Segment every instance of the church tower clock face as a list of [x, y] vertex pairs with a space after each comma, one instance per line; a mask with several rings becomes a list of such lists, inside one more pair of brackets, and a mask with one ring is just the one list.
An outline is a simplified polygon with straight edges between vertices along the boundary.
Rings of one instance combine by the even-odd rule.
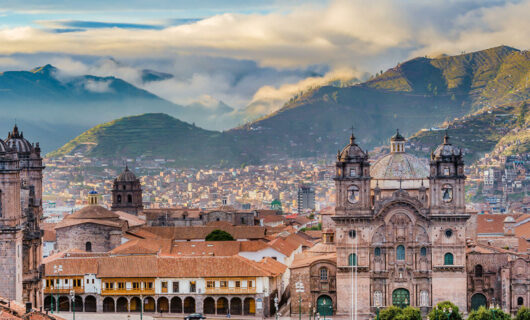
[[357, 186], [353, 185], [349, 187], [347, 191], [348, 201], [349, 202], [353, 204], [358, 202], [359, 200], [359, 189]]

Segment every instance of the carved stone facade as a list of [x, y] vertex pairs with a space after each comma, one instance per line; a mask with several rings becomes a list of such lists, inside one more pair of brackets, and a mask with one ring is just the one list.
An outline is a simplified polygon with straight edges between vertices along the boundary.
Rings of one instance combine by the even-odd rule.
[[0, 296], [20, 302], [30, 302], [35, 307], [41, 307], [41, 242], [42, 232], [39, 225], [42, 215], [42, 172], [43, 168], [39, 144], [33, 145], [25, 139], [16, 125], [5, 142], [0, 139], [0, 275]]
[[404, 306], [409, 305], [421, 308], [425, 313], [438, 302], [450, 300], [465, 311], [467, 306], [466, 289], [466, 222], [469, 216], [465, 213], [463, 162], [460, 150], [451, 145], [447, 136], [433, 154], [428, 167], [419, 159], [405, 153], [404, 139], [398, 132], [391, 140], [391, 153], [380, 159], [371, 167], [368, 156], [356, 143], [353, 134], [348, 145], [337, 156], [335, 183], [336, 187], [335, 238], [337, 257], [337, 314], [348, 314], [357, 313], [360, 318], [372, 318], [377, 308], [393, 305]]

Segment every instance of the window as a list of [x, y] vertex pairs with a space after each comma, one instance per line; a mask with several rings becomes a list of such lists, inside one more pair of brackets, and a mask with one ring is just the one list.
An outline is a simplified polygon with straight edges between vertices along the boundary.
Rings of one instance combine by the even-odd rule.
[[236, 288], [240, 288], [241, 286], [241, 281], [235, 281], [235, 286]]
[[195, 292], [196, 290], [196, 282], [194, 281], [190, 281], [189, 285], [190, 283], [189, 289], [190, 287], [189, 291], [191, 292]]
[[241, 224], [245, 224], [245, 218], [240, 218], [241, 222]]
[[167, 281], [163, 281], [162, 283], [161, 281], [161, 285], [162, 291], [163, 293], [167, 293], [168, 291], [168, 285]]
[[140, 287], [139, 282], [133, 282], [132, 284], [132, 288], [136, 290], [138, 290]]
[[148, 282], [147, 285], [148, 290], [149, 289], [153, 289], [153, 282]]
[[396, 256], [397, 260], [405, 260], [405, 247], [403, 245], [399, 245], [396, 250]]
[[90, 283], [88, 278], [87, 280], [86, 278], [86, 283], [89, 284]]
[[248, 282], [248, 288], [252, 288], [253, 286], [253, 282], [254, 281], [250, 280]]
[[132, 195], [128, 194], [130, 195], [127, 195], [127, 199], [128, 203], [132, 203]]
[[114, 283], [112, 282], [105, 282], [105, 289], [110, 290], [114, 288]]
[[351, 170], [350, 168], [350, 176], [352, 177], [356, 176], [356, 169], [352, 168]]
[[450, 169], [446, 167], [445, 168], [444, 166], [443, 171], [444, 176], [449, 176], [450, 174]]
[[0, 191], [0, 217], [2, 217], [2, 191]]
[[215, 281], [207, 281], [207, 288], [215, 288]]
[[122, 202], [122, 198], [121, 195], [117, 195], [117, 202], [120, 203]]
[[377, 246], [374, 250], [374, 255], [378, 257], [381, 255], [381, 249], [378, 247]]
[[68, 279], [64, 279], [65, 286], [66, 285], [68, 285]]
[[451, 202], [453, 198], [453, 190], [451, 185], [447, 184], [442, 186], [442, 200], [447, 203]]
[[320, 271], [320, 280], [325, 281], [329, 280], [328, 279], [328, 269], [326, 268], [321, 268]]
[[123, 289], [121, 290], [125, 289], [125, 283], [123, 282], [118, 282], [117, 285], [118, 285], [118, 289]]
[[126, 190], [126, 186], [124, 184], [122, 187], [123, 190]]
[[354, 230], [350, 230], [348, 233], [349, 237], [353, 239], [354, 238], [356, 237], [356, 231]]
[[92, 246], [91, 242], [86, 242], [85, 247], [85, 251], [87, 252], [91, 252], [92, 250]]
[[453, 231], [451, 229], [447, 229], [445, 232], [446, 237], [449, 238], [453, 235]]
[[454, 259], [453, 254], [451, 253], [446, 253], [444, 256], [444, 265], [453, 265]]
[[518, 297], [517, 300], [517, 305], [520, 306], [524, 305], [524, 301], [523, 297]]
[[178, 293], [179, 291], [179, 283], [180, 282], [176, 281], [174, 282], [173, 283], [173, 293]]
[[73, 286], [76, 287], [81, 287], [81, 279], [74, 279], [73, 282]]
[[353, 185], [349, 187], [347, 191], [348, 201], [351, 203], [357, 203], [359, 200], [359, 189], [357, 186]]
[[483, 267], [480, 265], [476, 265], [474, 269], [475, 277], [482, 277], [483, 275]]
[[420, 255], [424, 257], [427, 255], [427, 251], [426, 247], [421, 247], [420, 251]]
[[228, 287], [228, 281], [220, 281], [220, 286], [221, 288], [225, 288]]
[[348, 260], [348, 265], [351, 266], [356, 266], [357, 264], [356, 254], [354, 253], [353, 253], [349, 255]]

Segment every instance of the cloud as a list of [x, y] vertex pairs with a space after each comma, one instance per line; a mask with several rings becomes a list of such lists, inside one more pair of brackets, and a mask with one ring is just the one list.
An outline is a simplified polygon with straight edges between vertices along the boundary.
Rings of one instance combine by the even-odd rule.
[[92, 79], [91, 79], [87, 79], [83, 84], [84, 88], [89, 91], [97, 93], [101, 93], [112, 92], [112, 88], [109, 88], [113, 81], [109, 80], [100, 81]]

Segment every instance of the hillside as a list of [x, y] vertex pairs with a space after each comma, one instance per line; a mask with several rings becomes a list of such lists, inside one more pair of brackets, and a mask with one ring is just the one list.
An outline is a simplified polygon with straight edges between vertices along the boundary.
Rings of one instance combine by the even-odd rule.
[[[232, 165], [255, 161], [265, 162], [294, 157], [317, 157], [333, 155], [348, 142], [349, 128], [353, 125], [360, 144], [367, 149], [386, 144], [397, 128], [405, 135], [410, 136], [422, 129], [453, 121], [457, 125], [463, 125], [454, 119], [465, 121], [474, 115], [476, 120], [469, 123], [470, 132], [462, 132], [462, 138], [474, 157], [495, 147], [501, 136], [515, 130], [513, 117], [505, 121], [475, 115], [484, 114], [485, 107], [500, 105], [516, 107], [517, 102], [530, 98], [528, 89], [523, 81], [530, 71], [529, 54], [509, 47], [497, 47], [491, 49], [455, 56], [445, 56], [438, 58], [417, 58], [403, 63], [362, 84], [345, 87], [326, 86], [314, 89], [292, 99], [280, 110], [248, 124], [219, 134], [221, 138], [218, 143], [223, 144], [228, 143], [232, 152], [226, 157], [235, 161]], [[441, 139], [429, 137], [436, 132], [422, 131], [418, 137], [422, 146], [435, 146]], [[241, 155], [260, 155], [253, 159], [241, 159]], [[491, 133], [481, 132], [491, 127]], [[216, 164], [217, 160], [213, 158], [211, 163]]]
[[[525, 102], [520, 102], [503, 105], [493, 108], [488, 108], [454, 121], [448, 123], [447, 130], [451, 138], [452, 143], [461, 147], [465, 154], [466, 160], [471, 161], [476, 160], [481, 157], [486, 153], [494, 152], [509, 155], [525, 152], [530, 152], [530, 114], [528, 111], [529, 99]], [[442, 140], [445, 130], [426, 130], [419, 132], [410, 138], [408, 142], [412, 144], [412, 152], [419, 154], [427, 157], [433, 145]]]
[[48, 156], [53, 157], [68, 154], [81, 153], [89, 157], [112, 158], [145, 156], [150, 157], [157, 157], [175, 160], [175, 166], [184, 166], [191, 167], [195, 166], [220, 165], [250, 161], [245, 156], [240, 154], [235, 144], [227, 137], [218, 132], [205, 130], [179, 120], [167, 115], [158, 113], [152, 113], [136, 116], [126, 117], [99, 125], [85, 132]]

